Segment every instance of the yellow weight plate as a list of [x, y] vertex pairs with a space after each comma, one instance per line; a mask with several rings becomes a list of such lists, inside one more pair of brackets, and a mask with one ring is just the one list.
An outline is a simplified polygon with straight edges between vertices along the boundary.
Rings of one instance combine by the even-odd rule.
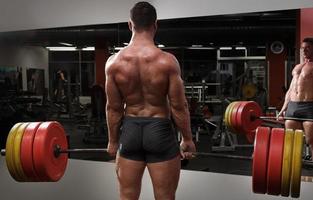
[[231, 103], [226, 107], [224, 115], [224, 119], [223, 119], [226, 126], [229, 127], [228, 122], [229, 109], [230, 107], [233, 103], [234, 102]]
[[229, 130], [233, 133], [235, 133], [235, 131], [234, 127], [232, 123], [231, 117], [233, 110], [235, 106], [236, 105], [241, 102], [237, 101], [233, 101], [235, 102], [232, 102], [229, 108], [227, 117], [228, 125]]
[[232, 132], [233, 132], [234, 134], [235, 130], [231, 121], [233, 121], [231, 119], [231, 115], [233, 111], [234, 107], [238, 102], [236, 102], [238, 101], [234, 102], [230, 105], [229, 112], [227, 117], [228, 125], [229, 123], [229, 128], [231, 131]]
[[19, 180], [17, 180], [21, 182], [23, 181], [27, 181], [28, 179], [23, 170], [21, 162], [21, 158], [20, 154], [21, 150], [21, 142], [23, 137], [24, 131], [28, 125], [30, 123], [23, 123], [23, 124], [19, 126], [16, 132], [16, 134], [14, 140], [14, 146], [13, 144], [14, 150], [14, 163], [16, 171], [18, 175]]
[[291, 194], [291, 197], [296, 198], [298, 198], [300, 195], [301, 178], [302, 160], [303, 139], [303, 135], [304, 135], [302, 130], [296, 130], [294, 135], [293, 150], [292, 158], [291, 177], [291, 186], [290, 190]]
[[284, 143], [283, 158], [282, 169], [281, 188], [281, 195], [287, 197], [289, 196], [290, 188], [290, 183], [291, 165], [292, 155], [293, 149], [294, 131], [291, 129], [287, 129], [285, 130]]
[[6, 162], [8, 170], [11, 176], [16, 180], [18, 179], [18, 175], [16, 169], [15, 170], [14, 157], [14, 139], [18, 129], [22, 124], [23, 123], [16, 123], [11, 129], [8, 135], [6, 143]]

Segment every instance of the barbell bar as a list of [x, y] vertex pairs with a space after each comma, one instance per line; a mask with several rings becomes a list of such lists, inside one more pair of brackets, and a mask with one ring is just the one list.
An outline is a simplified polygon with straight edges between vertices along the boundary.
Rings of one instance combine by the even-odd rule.
[[[60, 146], [56, 145], [54, 149], [54, 155], [55, 157], [59, 157], [60, 154], [77, 153], [107, 153], [107, 149], [105, 148], [77, 148], [65, 149], [61, 149]], [[207, 157], [226, 158], [230, 159], [247, 160], [253, 160], [253, 156], [249, 156], [235, 155], [218, 153], [206, 152], [195, 152], [194, 151], [193, 156], [198, 157]], [[306, 166], [312, 166], [313, 168], [313, 161], [303, 160], [302, 161], [303, 165]], [[1, 149], [1, 155], [4, 156], [6, 155], [6, 151], [5, 149]]]
[[[290, 117], [280, 117], [284, 120], [288, 120], [303, 121], [313, 121], [313, 119], [308, 118], [304, 118]], [[273, 120], [277, 119], [277, 117], [265, 116], [258, 116], [260, 117], [255, 117], [261, 119], [266, 119]]]

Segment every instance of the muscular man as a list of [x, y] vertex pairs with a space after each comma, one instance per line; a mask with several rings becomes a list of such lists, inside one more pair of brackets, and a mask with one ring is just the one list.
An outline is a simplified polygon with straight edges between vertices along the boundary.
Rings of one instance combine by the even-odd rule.
[[[130, 11], [129, 27], [132, 33], [132, 37], [128, 46], [109, 58], [106, 64], [106, 90], [107, 98], [106, 113], [109, 132], [108, 153], [114, 157], [118, 151], [116, 162], [116, 170], [119, 182], [120, 199], [130, 200], [139, 198], [141, 187], [141, 181], [145, 168], [147, 167], [153, 184], [155, 200], [168, 200], [175, 199], [175, 194], [179, 180], [181, 157], [189, 159], [196, 150], [192, 138], [190, 126], [190, 118], [179, 65], [174, 56], [157, 48], [154, 43], [154, 38], [157, 28], [155, 7], [146, 2], [138, 2]], [[179, 148], [170, 118], [173, 118], [175, 123], [182, 135], [182, 140]], [[118, 135], [121, 128], [121, 136]]]
[[[293, 77], [289, 88], [286, 94], [284, 103], [282, 108], [278, 116], [294, 117], [298, 118], [302, 118], [313, 119], [313, 38], [305, 38], [302, 43], [301, 50], [303, 51], [304, 63], [295, 66], [292, 72]], [[308, 121], [286, 120], [285, 125], [286, 128], [296, 129], [300, 129], [304, 130], [306, 137], [306, 143], [311, 146], [311, 152], [313, 145], [313, 121]]]

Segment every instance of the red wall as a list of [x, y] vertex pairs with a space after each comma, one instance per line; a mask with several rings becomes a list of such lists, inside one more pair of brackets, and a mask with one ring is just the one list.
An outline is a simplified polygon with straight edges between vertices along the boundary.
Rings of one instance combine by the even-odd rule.
[[108, 46], [107, 45], [105, 41], [97, 41], [95, 49], [95, 62], [96, 68], [95, 73], [95, 84], [98, 84], [104, 86], [105, 82], [105, 64], [109, 56]]
[[297, 24], [296, 43], [296, 62], [299, 63], [300, 61], [300, 50], [299, 52], [301, 41], [306, 37], [313, 37], [313, 8], [305, 8], [307, 9], [303, 9], [299, 10], [297, 18]]
[[[280, 54], [273, 54], [268, 46], [267, 51], [267, 60], [269, 65], [268, 68], [268, 77], [269, 89], [268, 93], [269, 97], [269, 106], [273, 106], [279, 109], [282, 105], [284, 98], [284, 94], [282, 88], [285, 84], [285, 70], [286, 50]], [[313, 37], [313, 8], [305, 8], [298, 11], [297, 21], [296, 40], [295, 48], [296, 47], [295, 57], [296, 59], [296, 63], [300, 63], [300, 45], [302, 40], [306, 37]], [[287, 72], [290, 73], [292, 72]]]
[[270, 43], [267, 49], [267, 56], [266, 56], [268, 64], [268, 81], [269, 85], [268, 86], [269, 106], [273, 106], [279, 109], [282, 105], [284, 98], [283, 90], [282, 87], [284, 87], [285, 83], [285, 62], [287, 54], [286, 52], [286, 48], [285, 47], [283, 52], [279, 54], [274, 54], [270, 49], [270, 47], [271, 43]]

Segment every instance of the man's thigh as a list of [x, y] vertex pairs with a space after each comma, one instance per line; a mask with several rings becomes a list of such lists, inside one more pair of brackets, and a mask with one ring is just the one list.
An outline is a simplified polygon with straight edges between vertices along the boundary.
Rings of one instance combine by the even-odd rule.
[[118, 178], [121, 187], [129, 188], [136, 187], [141, 185], [141, 181], [144, 171], [146, 165], [144, 161], [137, 161], [124, 158], [120, 156], [117, 156], [116, 161], [116, 171]]
[[303, 130], [302, 123], [298, 121], [292, 120], [286, 120], [285, 123], [285, 128], [287, 129], [291, 129], [296, 130], [294, 129], [299, 129]]
[[153, 163], [148, 163], [147, 165], [151, 178], [153, 185], [154, 191], [156, 196], [164, 196], [162, 195], [168, 196], [175, 195], [175, 194], [179, 180], [181, 164], [180, 155], [179, 155], [174, 158], [170, 160], [161, 162]]
[[311, 121], [305, 121], [304, 123], [303, 121], [303, 126], [306, 138], [306, 142], [311, 145], [313, 145], [313, 122]]

